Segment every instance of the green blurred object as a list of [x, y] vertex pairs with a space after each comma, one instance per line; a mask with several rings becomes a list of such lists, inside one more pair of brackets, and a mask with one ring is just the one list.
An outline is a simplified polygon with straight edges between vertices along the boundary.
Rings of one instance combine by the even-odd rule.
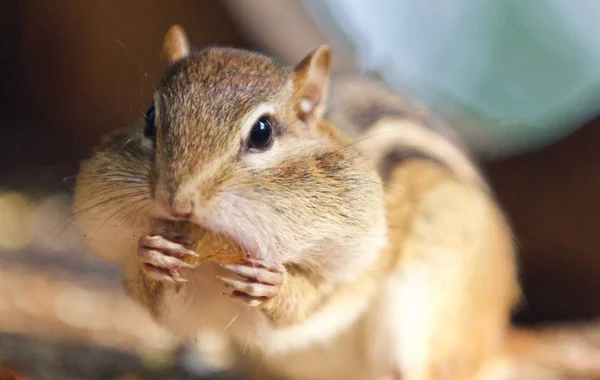
[[320, 25], [337, 26], [342, 34], [353, 42], [364, 70], [377, 72], [394, 87], [428, 104], [453, 120], [469, 145], [482, 154], [493, 156], [514, 154], [544, 146], [570, 133], [596, 114], [600, 108], [600, 0], [546, 0], [542, 2], [517, 0], [421, 0], [417, 2], [409, 0], [304, 0], [306, 7]]

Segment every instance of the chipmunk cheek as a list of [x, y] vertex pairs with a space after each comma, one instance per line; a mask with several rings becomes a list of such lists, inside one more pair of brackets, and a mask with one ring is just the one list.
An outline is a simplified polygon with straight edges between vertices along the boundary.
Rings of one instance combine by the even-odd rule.
[[244, 251], [247, 257], [253, 259], [260, 259], [271, 256], [277, 239], [278, 229], [282, 227], [282, 220], [278, 221], [278, 216], [272, 212], [269, 206], [261, 200], [257, 200], [254, 196], [260, 196], [260, 192], [250, 196], [246, 193], [242, 196], [238, 194], [230, 193], [220, 197], [216, 200], [215, 207], [216, 212], [211, 219], [210, 229], [216, 232], [221, 233], [236, 242]]

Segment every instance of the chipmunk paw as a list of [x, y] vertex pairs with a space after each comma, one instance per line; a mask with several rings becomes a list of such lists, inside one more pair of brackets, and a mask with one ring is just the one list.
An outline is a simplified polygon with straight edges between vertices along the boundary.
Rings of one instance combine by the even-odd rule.
[[194, 268], [195, 266], [184, 261], [185, 258], [191, 256], [197, 257], [199, 255], [186, 247], [192, 242], [183, 236], [164, 234], [162, 235], [151, 235], [142, 237], [139, 241], [138, 248], [138, 258], [142, 263], [144, 272], [151, 278], [158, 281], [177, 283], [183, 283], [188, 281], [180, 277], [179, 270], [185, 268]]
[[233, 289], [230, 297], [248, 306], [255, 307], [260, 305], [276, 296], [285, 280], [286, 271], [282, 264], [260, 260], [256, 260], [247, 258], [243, 264], [223, 264], [221, 266], [239, 276], [238, 279], [220, 276], [219, 279], [224, 282], [227, 287]]

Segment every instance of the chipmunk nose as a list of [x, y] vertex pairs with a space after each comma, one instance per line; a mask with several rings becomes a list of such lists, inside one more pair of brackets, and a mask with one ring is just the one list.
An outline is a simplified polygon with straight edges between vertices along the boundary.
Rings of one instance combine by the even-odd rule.
[[195, 203], [193, 199], [181, 199], [179, 200], [175, 200], [171, 203], [170, 208], [170, 213], [176, 218], [188, 219], [192, 217], [195, 207]]
[[162, 191], [157, 191], [157, 199], [162, 205], [165, 211], [175, 218], [180, 219], [189, 219], [193, 216], [196, 206], [196, 192], [190, 189], [178, 189], [170, 193], [161, 188]]

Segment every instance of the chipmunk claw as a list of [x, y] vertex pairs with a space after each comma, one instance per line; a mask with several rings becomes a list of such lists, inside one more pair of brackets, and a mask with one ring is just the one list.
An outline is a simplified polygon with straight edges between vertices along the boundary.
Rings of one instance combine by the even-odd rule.
[[228, 295], [235, 300], [252, 307], [258, 306], [276, 296], [279, 292], [281, 286], [284, 282], [286, 273], [285, 269], [282, 264], [268, 262], [260, 260], [246, 259], [244, 264], [222, 264], [222, 267], [232, 272], [238, 276], [237, 279], [221, 276], [217, 277], [229, 288], [234, 290]]
[[183, 283], [188, 282], [180, 276], [179, 270], [186, 268], [194, 268], [195, 266], [183, 260], [187, 257], [199, 255], [185, 247], [191, 243], [187, 238], [181, 236], [170, 234], [172, 235], [150, 235], [142, 237], [139, 241], [138, 248], [138, 258], [142, 263], [143, 270], [147, 276], [157, 281], [177, 283]]

